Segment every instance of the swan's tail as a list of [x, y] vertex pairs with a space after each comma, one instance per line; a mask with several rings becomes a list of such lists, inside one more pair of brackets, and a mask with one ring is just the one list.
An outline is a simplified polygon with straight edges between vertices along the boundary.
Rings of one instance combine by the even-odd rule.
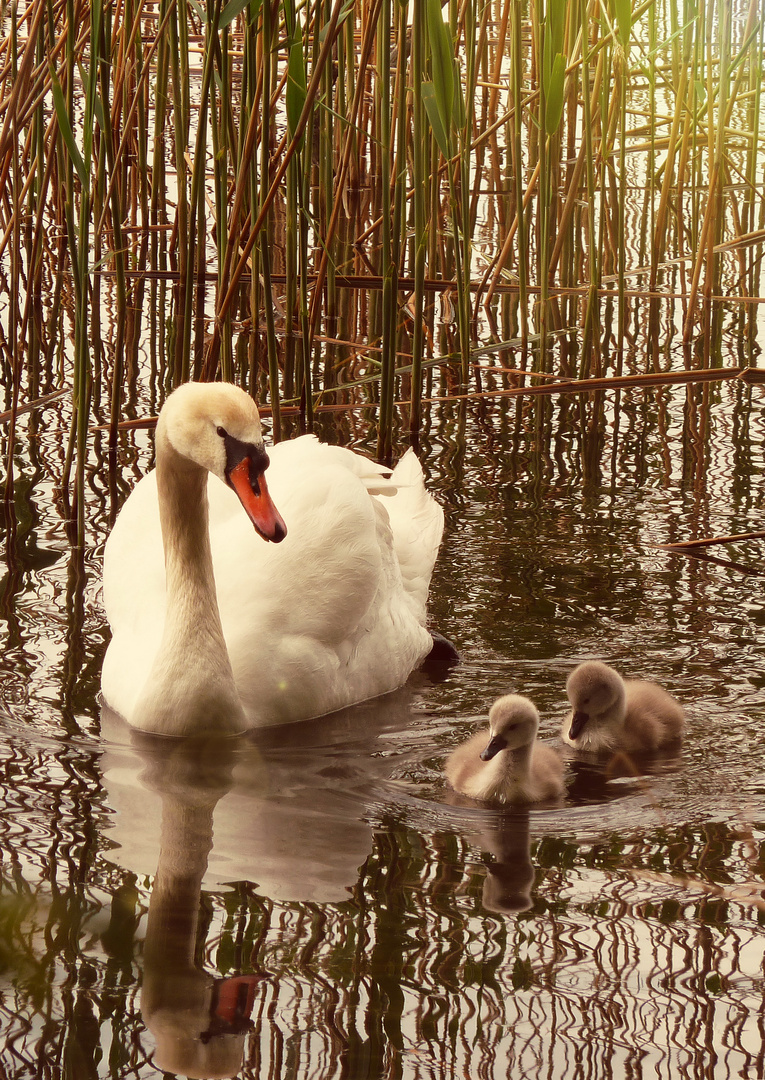
[[328, 460], [335, 460], [357, 476], [371, 496], [382, 496], [378, 503], [388, 514], [393, 536], [395, 554], [398, 560], [406, 593], [416, 618], [424, 625], [429, 584], [443, 533], [444, 517], [442, 508], [426, 489], [421, 465], [413, 449], [408, 449], [393, 471], [361, 455], [343, 448], [319, 444], [313, 437], [304, 436], [299, 439], [280, 444], [281, 457], [291, 448], [306, 446], [314, 450], [318, 447]]
[[430, 580], [443, 533], [444, 515], [441, 507], [426, 489], [421, 464], [411, 447], [393, 470], [390, 482], [396, 493], [385, 499], [383, 504], [389, 515], [394, 541], [394, 545], [406, 590], [416, 607], [420, 619], [424, 621], [425, 611]]

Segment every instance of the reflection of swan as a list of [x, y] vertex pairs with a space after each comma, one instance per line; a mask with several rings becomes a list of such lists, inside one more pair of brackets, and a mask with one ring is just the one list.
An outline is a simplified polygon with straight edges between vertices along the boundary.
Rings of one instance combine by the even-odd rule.
[[138, 729], [175, 735], [248, 728], [318, 716], [397, 689], [428, 653], [433, 641], [424, 627], [427, 591], [443, 528], [443, 511], [425, 490], [421, 468], [413, 452], [408, 452], [392, 474], [350, 450], [323, 445], [310, 435], [264, 450], [257, 408], [246, 393], [228, 384], [185, 384], [169, 397], [159, 417], [156, 436], [157, 469], [142, 479], [124, 505], [104, 552], [104, 600], [113, 635], [103, 666], [102, 686], [106, 702]]
[[[407, 686], [398, 692], [319, 719], [258, 732], [235, 741], [227, 786], [214, 809], [214, 846], [209, 855], [203, 886], [208, 887], [239, 881], [254, 883], [259, 893], [275, 901], [340, 902], [347, 899], [372, 846], [372, 831], [365, 818], [378, 790], [396, 763], [377, 737], [411, 725], [411, 691]], [[112, 818], [106, 836], [115, 846], [105, 855], [138, 876], [154, 873], [164, 802], [151, 779], [154, 756], [170, 757], [175, 740], [150, 739], [148, 743], [106, 708], [100, 718], [105, 749], [99, 761]]]
[[161, 834], [156, 873], [151, 894], [143, 953], [141, 1013], [156, 1042], [154, 1064], [163, 1071], [201, 1078], [232, 1077], [241, 1069], [245, 1037], [259, 977], [252, 974], [216, 981], [194, 964], [200, 908], [201, 888], [212, 840], [214, 806], [231, 782], [232, 752], [206, 742], [159, 747], [151, 758], [145, 782], [162, 797]]
[[215, 882], [254, 882], [259, 892], [276, 901], [335, 903], [347, 900], [372, 846], [371, 828], [361, 819], [380, 779], [388, 775], [394, 763], [380, 749], [377, 737], [409, 725], [411, 690], [407, 689], [313, 721], [275, 728], [234, 739], [207, 738], [174, 740], [134, 731], [107, 709], [102, 709], [102, 774], [114, 820], [109, 836], [116, 845], [106, 856], [137, 875], [155, 873], [146, 930], [141, 1005], [144, 1021], [156, 1040], [155, 1063], [160, 1069], [193, 1077], [235, 1076], [241, 1066], [244, 1041], [261, 976], [247, 973], [216, 980], [196, 966], [201, 889]]
[[489, 740], [484, 732], [475, 735], [451, 754], [445, 766], [446, 775], [455, 790], [475, 799], [501, 803], [523, 803], [536, 802], [561, 796], [564, 790], [563, 763], [554, 750], [537, 742], [539, 715], [532, 701], [519, 695], [507, 695], [495, 701], [489, 713]]
[[620, 675], [607, 665], [597, 661], [589, 661], [576, 667], [569, 676], [565, 690], [573, 709], [563, 722], [562, 737], [570, 745], [583, 750], [595, 751], [620, 749], [633, 753], [649, 753], [679, 742], [684, 728], [684, 712], [678, 701], [655, 683], [637, 680], [623, 680]]

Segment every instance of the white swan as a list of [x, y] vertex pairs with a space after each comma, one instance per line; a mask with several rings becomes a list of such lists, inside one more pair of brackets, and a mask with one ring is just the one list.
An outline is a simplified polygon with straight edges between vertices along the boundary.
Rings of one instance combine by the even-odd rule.
[[399, 688], [430, 651], [433, 641], [425, 625], [427, 589], [443, 530], [443, 511], [425, 489], [420, 463], [410, 450], [392, 473], [355, 453], [305, 436], [265, 450], [256, 405], [244, 391], [229, 384], [189, 384], [171, 394], [160, 414], [156, 434], [156, 469], [139, 482], [120, 512], [104, 551], [103, 596], [112, 637], [102, 668], [102, 692], [107, 703], [135, 727], [160, 734], [183, 735], [217, 730], [230, 732], [322, 715]]
[[607, 751], [619, 749], [634, 753], [650, 753], [679, 742], [684, 729], [684, 711], [679, 702], [656, 683], [638, 680], [625, 680], [609, 666], [599, 661], [588, 661], [575, 668], [568, 677], [566, 690], [572, 709], [563, 722], [562, 737], [570, 746], [589, 751]]
[[499, 698], [492, 706], [489, 713], [489, 740], [484, 732], [478, 733], [452, 752], [445, 765], [446, 776], [455, 790], [477, 800], [501, 803], [531, 803], [560, 797], [564, 791], [564, 764], [553, 749], [538, 742], [539, 713], [529, 698], [512, 694]]

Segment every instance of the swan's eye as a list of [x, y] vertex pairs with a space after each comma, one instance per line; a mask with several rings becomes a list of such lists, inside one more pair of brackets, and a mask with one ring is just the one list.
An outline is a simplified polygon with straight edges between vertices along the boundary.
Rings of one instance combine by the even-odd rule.
[[227, 431], [221, 426], [217, 426], [217, 432], [218, 436], [224, 439], [227, 437]]

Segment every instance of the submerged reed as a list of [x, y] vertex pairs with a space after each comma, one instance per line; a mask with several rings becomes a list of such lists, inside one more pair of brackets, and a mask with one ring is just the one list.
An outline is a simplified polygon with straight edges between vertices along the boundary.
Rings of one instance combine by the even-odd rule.
[[[6, 8], [0, 58], [0, 266], [9, 291], [1, 323], [4, 405], [11, 417], [6, 439], [6, 493], [11, 487], [15, 411], [19, 406], [64, 386], [72, 391], [72, 428], [64, 479], [65, 502], [81, 542], [85, 528], [82, 493], [93, 417], [108, 416], [111, 460], [116, 461], [119, 421], [142, 401], [156, 407], [170, 387], [190, 377], [235, 379], [269, 404], [277, 440], [292, 409], [309, 430], [319, 406], [372, 409], [379, 456], [388, 460], [402, 429], [416, 442], [428, 399], [533, 386], [552, 377], [617, 377], [663, 368], [713, 368], [721, 363], [722, 304], [739, 330], [745, 363], [759, 353], [765, 202], [763, 183], [763, 26], [755, 0], [742, 12], [727, 0], [679, 11], [671, 0], [492, 1], [441, 6], [440, 1], [341, 0], [263, 4], [261, 0], [98, 2], [30, 0]], [[679, 305], [683, 350], [676, 364], [660, 339], [661, 310]]]

